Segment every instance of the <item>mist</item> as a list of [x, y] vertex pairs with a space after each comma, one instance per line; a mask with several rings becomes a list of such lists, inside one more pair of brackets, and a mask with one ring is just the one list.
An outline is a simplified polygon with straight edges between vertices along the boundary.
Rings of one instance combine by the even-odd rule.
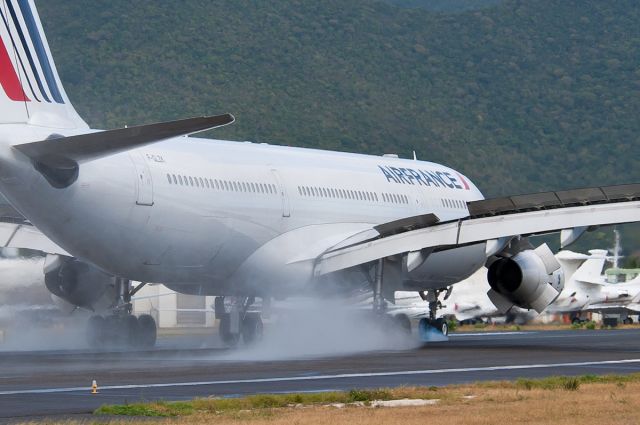
[[54, 350], [86, 347], [84, 332], [86, 318], [84, 313], [79, 311], [71, 315], [63, 313], [54, 302], [44, 282], [43, 267], [44, 261], [43, 257], [0, 258], [0, 351]]
[[372, 351], [406, 350], [417, 347], [420, 343], [416, 334], [409, 335], [373, 314], [370, 307], [365, 309], [356, 307], [337, 300], [293, 299], [282, 305], [274, 305], [274, 317], [270, 320], [265, 320], [264, 339], [253, 346], [241, 347], [228, 355], [229, 359], [262, 361], [339, 356]]

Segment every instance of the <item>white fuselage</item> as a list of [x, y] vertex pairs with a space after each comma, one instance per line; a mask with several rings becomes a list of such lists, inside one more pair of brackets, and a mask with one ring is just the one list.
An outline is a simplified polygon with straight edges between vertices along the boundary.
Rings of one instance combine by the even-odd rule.
[[[0, 190], [38, 229], [73, 256], [92, 263], [114, 275], [137, 280], [184, 286], [186, 292], [214, 294], [232, 293], [235, 288], [267, 288], [304, 286], [312, 280], [313, 260], [332, 246], [375, 225], [405, 217], [433, 212], [442, 221], [467, 217], [466, 202], [481, 199], [483, 195], [466, 177], [445, 166], [428, 162], [259, 144], [182, 137], [80, 164], [79, 179], [64, 190], [53, 188], [21, 153], [10, 147], [14, 144], [46, 139], [52, 133], [68, 134], [46, 128], [21, 125], [0, 125]], [[437, 275], [421, 286], [426, 288], [447, 285], [467, 277], [485, 263], [482, 249], [466, 250], [461, 262], [455, 250], [433, 255], [438, 262]]]

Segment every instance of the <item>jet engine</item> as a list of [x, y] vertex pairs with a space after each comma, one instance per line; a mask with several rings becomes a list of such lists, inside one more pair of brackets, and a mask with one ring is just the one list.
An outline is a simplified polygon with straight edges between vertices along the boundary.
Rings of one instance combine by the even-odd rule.
[[507, 252], [497, 256], [488, 266], [488, 281], [491, 287], [488, 292], [488, 296], [501, 313], [506, 313], [513, 305], [526, 309], [533, 309], [540, 313], [557, 298], [564, 286], [564, 274], [560, 265], [547, 245], [544, 244], [535, 249], [526, 249], [512, 254]]
[[93, 266], [73, 258], [49, 255], [45, 263], [44, 269], [45, 277], [45, 284], [49, 291], [57, 298], [74, 306], [97, 312], [103, 311], [112, 306], [117, 296], [114, 277]]

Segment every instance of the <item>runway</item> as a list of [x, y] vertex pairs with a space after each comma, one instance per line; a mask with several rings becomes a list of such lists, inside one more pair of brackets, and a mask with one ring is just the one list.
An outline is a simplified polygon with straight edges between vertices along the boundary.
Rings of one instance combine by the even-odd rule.
[[[103, 404], [117, 404], [156, 399], [177, 400], [211, 396], [234, 396], [258, 393], [299, 392], [341, 390], [409, 385], [436, 386], [485, 380], [498, 380], [555, 375], [604, 374], [640, 372], [640, 330], [580, 330], [473, 334], [453, 334], [448, 342], [427, 344], [410, 350], [363, 352], [331, 357], [315, 358], [308, 356], [283, 360], [260, 360], [249, 351], [231, 351], [213, 348], [199, 336], [162, 338], [157, 350], [133, 352], [106, 352], [84, 351], [0, 352], [0, 416], [5, 422], [9, 418], [61, 415], [86, 414]], [[100, 393], [92, 396], [89, 387], [94, 379], [99, 383]]]

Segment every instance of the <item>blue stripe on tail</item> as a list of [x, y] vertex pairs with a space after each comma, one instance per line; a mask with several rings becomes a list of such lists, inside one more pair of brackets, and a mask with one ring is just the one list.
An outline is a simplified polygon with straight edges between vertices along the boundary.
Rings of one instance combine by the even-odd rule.
[[[27, 27], [38, 58], [42, 67], [47, 84], [54, 99], [57, 103], [65, 104], [58, 86], [43, 43], [28, 0], [17, 0]], [[10, 0], [6, 3], [11, 4]]]

